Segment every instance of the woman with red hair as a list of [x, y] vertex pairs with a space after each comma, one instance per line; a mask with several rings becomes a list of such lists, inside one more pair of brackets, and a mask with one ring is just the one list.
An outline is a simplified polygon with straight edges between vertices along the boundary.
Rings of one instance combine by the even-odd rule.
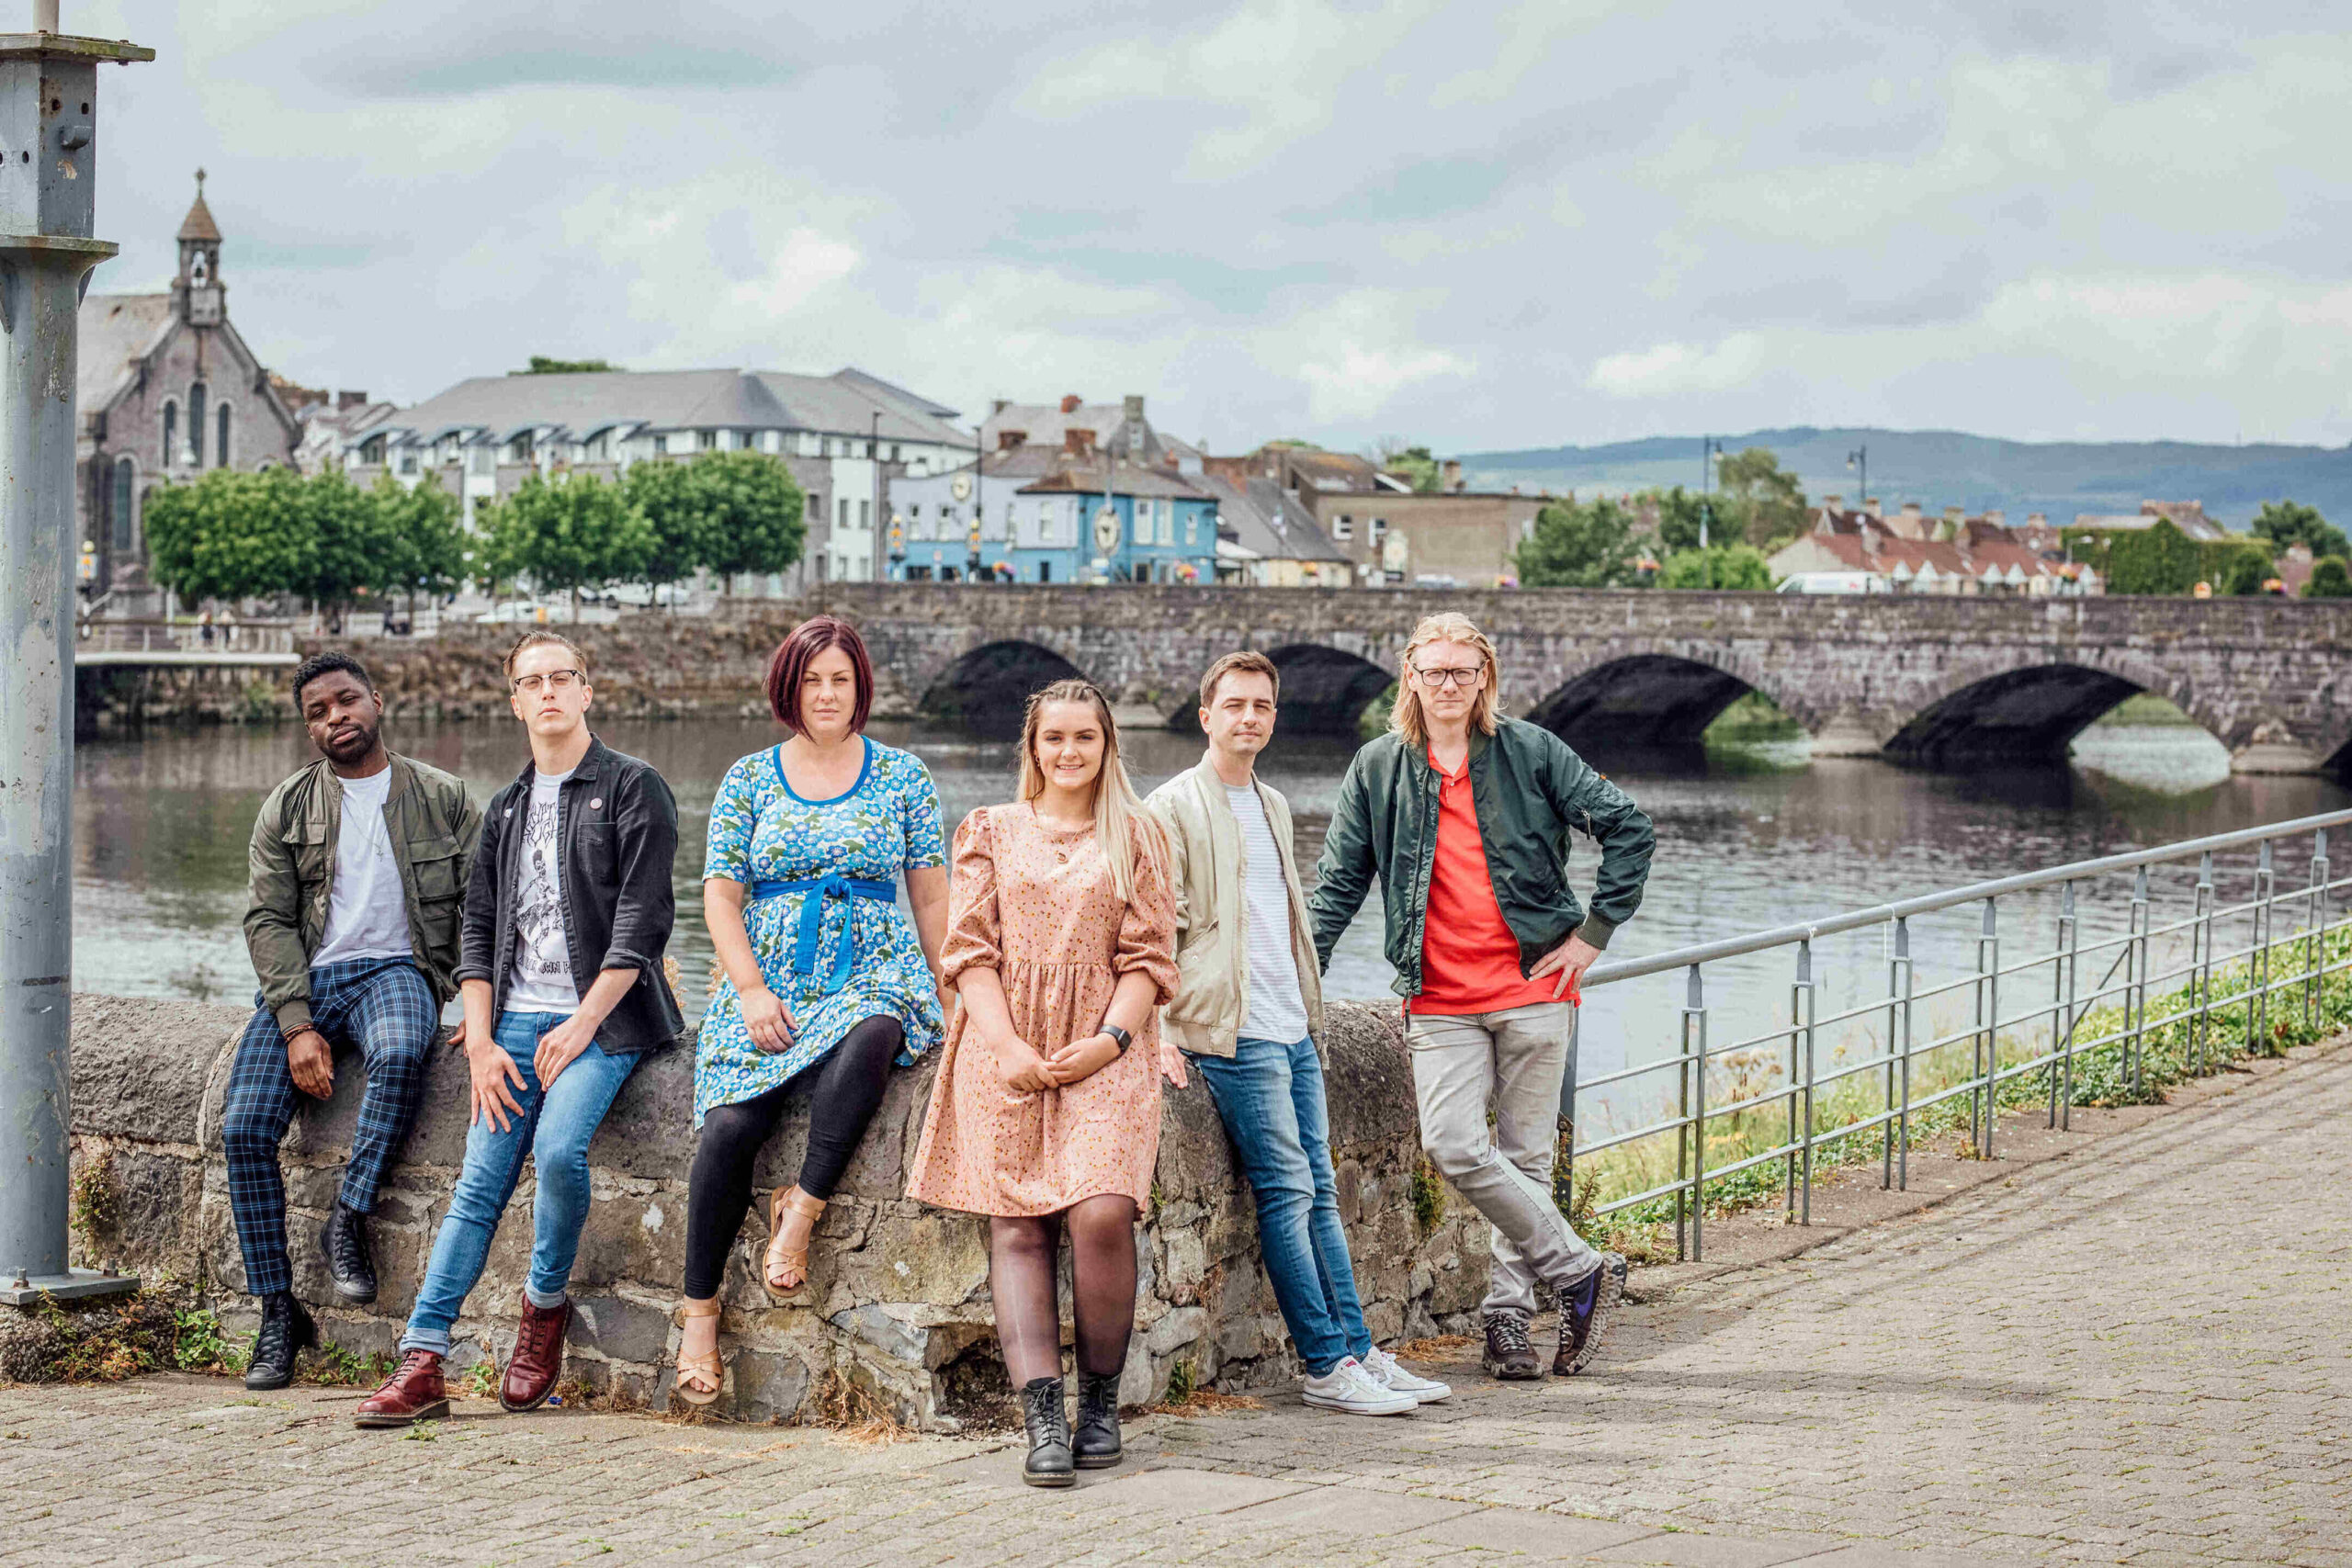
[[[892, 1063], [908, 1064], [940, 1042], [943, 1027], [939, 975], [948, 886], [936, 788], [921, 760], [863, 735], [874, 695], [871, 661], [856, 629], [834, 616], [816, 616], [795, 628], [775, 653], [766, 682], [771, 708], [787, 738], [730, 767], [712, 805], [704, 879], [704, 913], [724, 975], [700, 1028], [694, 1084], [699, 1144], [690, 1179], [677, 1394], [692, 1404], [714, 1402], [724, 1382], [716, 1342], [724, 1266], [751, 1201], [754, 1162], [780, 1122], [790, 1084], [809, 1075], [810, 1133], [796, 1184], [772, 1193], [763, 1280], [772, 1298], [789, 1297], [808, 1281], [811, 1235], [879, 1103]], [[896, 903], [902, 874], [911, 918]]]

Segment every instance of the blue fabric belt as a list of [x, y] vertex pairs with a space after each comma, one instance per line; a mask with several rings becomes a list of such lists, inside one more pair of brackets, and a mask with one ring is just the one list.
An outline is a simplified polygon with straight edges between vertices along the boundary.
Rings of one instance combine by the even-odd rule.
[[793, 965], [796, 974], [815, 976], [827, 899], [841, 899], [837, 947], [831, 970], [820, 984], [823, 994], [836, 993], [846, 985], [851, 975], [853, 950], [851, 897], [864, 897], [894, 904], [898, 891], [894, 881], [851, 878], [836, 873], [824, 877], [794, 881], [752, 882], [748, 892], [752, 902], [792, 893], [806, 894], [799, 914]]

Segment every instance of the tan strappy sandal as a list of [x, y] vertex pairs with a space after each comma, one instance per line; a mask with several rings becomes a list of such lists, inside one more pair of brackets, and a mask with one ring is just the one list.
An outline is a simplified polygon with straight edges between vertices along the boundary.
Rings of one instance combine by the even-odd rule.
[[[682, 1350], [677, 1358], [677, 1377], [673, 1387], [676, 1397], [694, 1406], [707, 1406], [716, 1402], [724, 1387], [724, 1371], [718, 1350], [715, 1348], [703, 1355], [688, 1355]], [[716, 1298], [704, 1305], [689, 1302], [681, 1304], [677, 1314], [682, 1320], [707, 1317], [717, 1319], [723, 1310]], [[707, 1389], [686, 1382], [690, 1376], [707, 1384]]]
[[781, 1220], [787, 1211], [808, 1220], [813, 1240], [814, 1228], [828, 1206], [825, 1201], [814, 1199], [795, 1185], [773, 1192], [770, 1212], [771, 1238], [763, 1260], [763, 1283], [772, 1299], [786, 1296], [801, 1289], [808, 1275], [808, 1247], [788, 1248], [781, 1244]]

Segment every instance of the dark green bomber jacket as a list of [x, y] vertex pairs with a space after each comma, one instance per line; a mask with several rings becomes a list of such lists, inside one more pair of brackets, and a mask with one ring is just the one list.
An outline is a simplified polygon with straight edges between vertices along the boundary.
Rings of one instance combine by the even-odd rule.
[[[1639, 905], [1656, 840], [1651, 820], [1623, 792], [1589, 766], [1556, 734], [1526, 721], [1502, 717], [1493, 737], [1471, 734], [1467, 765], [1489, 876], [1504, 919], [1518, 941], [1522, 975], [1573, 931], [1600, 949]], [[1398, 973], [1394, 988], [1408, 998], [1420, 992], [1424, 927], [1436, 840], [1440, 784], [1425, 752], [1392, 732], [1361, 748], [1347, 769], [1318, 866], [1318, 885], [1308, 900], [1319, 964], [1328, 969], [1334, 947], [1378, 877], [1385, 908], [1385, 956]], [[1602, 852], [1589, 914], [1566, 882], [1566, 866], [1572, 828], [1595, 840]]]
[[[249, 903], [243, 927], [265, 1004], [288, 1035], [311, 1022], [310, 957], [324, 938], [344, 790], [323, 757], [287, 778], [264, 800], [249, 845]], [[390, 842], [402, 881], [414, 960], [440, 1006], [454, 997], [460, 953], [459, 908], [482, 822], [461, 781], [437, 769], [391, 752], [392, 779], [384, 811]]]

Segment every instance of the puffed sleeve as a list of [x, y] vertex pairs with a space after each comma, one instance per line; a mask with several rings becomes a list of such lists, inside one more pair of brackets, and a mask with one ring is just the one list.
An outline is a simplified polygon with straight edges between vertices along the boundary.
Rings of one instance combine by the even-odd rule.
[[752, 879], [750, 868], [752, 846], [757, 824], [757, 793], [751, 783], [755, 766], [766, 763], [767, 752], [738, 760], [727, 772], [715, 795], [708, 821], [704, 881], [718, 878], [748, 884]]
[[1121, 975], [1138, 970], [1149, 974], [1158, 988], [1154, 1006], [1165, 1006], [1174, 998], [1177, 978], [1175, 953], [1176, 899], [1169, 866], [1169, 850], [1156, 819], [1140, 816], [1136, 821], [1134, 880], [1135, 894], [1122, 915], [1113, 966]]
[[947, 863], [941, 832], [941, 806], [935, 784], [924, 762], [909, 755], [912, 771], [899, 792], [905, 847], [903, 870], [938, 867]]
[[948, 927], [941, 957], [944, 979], [952, 984], [964, 970], [974, 968], [997, 969], [1001, 962], [1001, 938], [992, 829], [988, 807], [979, 807], [967, 817], [956, 833], [951, 876]]

